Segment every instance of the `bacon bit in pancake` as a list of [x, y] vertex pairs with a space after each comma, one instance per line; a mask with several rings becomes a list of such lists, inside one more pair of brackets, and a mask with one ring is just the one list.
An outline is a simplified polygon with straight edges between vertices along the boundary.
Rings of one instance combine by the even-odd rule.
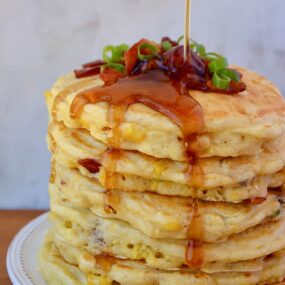
[[250, 199], [249, 202], [251, 205], [257, 205], [261, 204], [266, 201], [266, 197], [255, 197], [257, 198]]
[[96, 160], [87, 158], [88, 159], [80, 159], [78, 160], [78, 164], [79, 164], [88, 170], [89, 172], [94, 174], [99, 172], [100, 166], [101, 166]]

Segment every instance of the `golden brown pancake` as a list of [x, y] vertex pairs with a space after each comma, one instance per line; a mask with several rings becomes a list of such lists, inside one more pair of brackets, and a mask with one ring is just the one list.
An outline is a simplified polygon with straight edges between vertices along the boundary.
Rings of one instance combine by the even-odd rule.
[[[174, 284], [181, 285], [189, 284], [202, 285], [214, 285], [218, 284], [225, 285], [261, 285], [268, 284], [283, 285], [281, 281], [285, 275], [285, 260], [283, 255], [272, 256], [265, 258], [260, 269], [255, 271], [247, 272], [226, 272], [210, 274], [190, 270], [174, 271], [154, 270], [146, 266], [142, 262], [137, 262], [100, 256], [94, 256], [80, 248], [74, 247], [66, 243], [57, 240], [53, 243], [53, 234], [51, 233], [47, 236], [40, 254], [40, 266], [46, 280], [51, 284], [69, 284], [73, 285], [90, 284], [111, 285], [115, 284], [120, 285], [136, 285], [140, 284], [149, 285], [157, 284], [160, 285], [170, 285]], [[277, 284], [274, 282], [281, 282]]]
[[[82, 247], [94, 254], [110, 254], [117, 257], [121, 257], [134, 260], [139, 260], [143, 259], [151, 267], [167, 269], [175, 269], [185, 265], [185, 251], [187, 244], [187, 240], [167, 239], [157, 239], [149, 238], [126, 223], [121, 221], [107, 218], [102, 218], [91, 213], [91, 211], [73, 206], [69, 202], [59, 198], [56, 193], [52, 191], [51, 209], [52, 213], [51, 217], [56, 226], [57, 232], [64, 240], [73, 245]], [[272, 216], [267, 222], [229, 237], [216, 243], [204, 243], [204, 257], [203, 264], [207, 264], [213, 262], [234, 262], [250, 260], [265, 256], [285, 248], [285, 242], [282, 234], [285, 229], [285, 222], [284, 209], [280, 214]]]
[[[189, 167], [187, 163], [175, 161], [158, 159], [135, 152], [123, 151], [116, 151], [116, 155], [106, 152], [107, 147], [90, 136], [85, 130], [79, 129], [77, 130], [67, 129], [61, 124], [51, 124], [49, 130], [49, 142], [50, 148], [56, 159], [70, 167], [80, 167], [79, 160], [86, 159], [93, 159], [102, 163], [104, 167], [105, 171], [110, 172], [115, 172], [140, 176], [144, 178], [167, 181], [195, 186], [197, 179], [193, 182], [190, 176], [190, 182], [187, 175]], [[199, 167], [203, 173], [203, 179], [199, 179], [199, 188], [210, 188], [234, 184], [251, 179], [258, 175], [272, 174], [282, 169], [285, 163], [285, 151], [283, 146], [285, 143], [285, 136], [269, 144], [264, 151], [259, 154], [252, 156], [242, 156], [234, 158], [224, 158], [220, 157], [204, 158], [199, 160]], [[104, 180], [104, 176], [101, 176], [103, 185], [105, 185]]]
[[[56, 175], [54, 184], [50, 185], [51, 196], [59, 194], [61, 198], [68, 200], [71, 204], [82, 208], [89, 209], [98, 216], [102, 217], [119, 219], [129, 223], [132, 227], [137, 229], [151, 238], [163, 238], [184, 239], [189, 238], [188, 228], [193, 214], [193, 198], [171, 197], [149, 193], [113, 191], [103, 191], [98, 184], [82, 176], [77, 170], [69, 170], [56, 163], [55, 168]], [[216, 241], [245, 230], [262, 222], [280, 210], [281, 206], [278, 201], [278, 197], [274, 195], [269, 195], [263, 203], [256, 205], [252, 205], [248, 202], [237, 204], [217, 202], [205, 202], [201, 201], [199, 204], [199, 212], [204, 222], [204, 230], [203, 239], [206, 241]]]
[[[191, 95], [201, 104], [204, 114], [205, 128], [203, 134], [210, 134], [203, 138], [211, 142], [204, 142], [201, 138], [201, 156], [222, 156], [222, 151], [235, 134], [239, 135], [238, 142], [246, 141], [253, 137], [253, 141], [247, 144], [251, 150], [256, 138], [265, 141], [276, 138], [283, 134], [285, 130], [285, 103], [277, 88], [267, 79], [253, 72], [243, 68], [238, 68], [243, 75], [243, 79], [247, 86], [247, 91], [233, 96], [215, 93], [206, 93], [199, 91], [190, 91]], [[136, 150], [149, 155], [160, 158], [169, 158], [175, 160], [185, 160], [185, 147], [181, 140], [183, 136], [179, 127], [163, 115], [141, 104], [136, 104], [129, 107], [125, 117], [125, 122], [121, 124], [121, 149]], [[103, 84], [95, 77], [84, 79], [76, 79], [72, 73], [60, 78], [46, 98], [52, 118], [57, 121], [63, 121], [66, 126], [70, 128], [82, 127], [88, 129], [95, 138], [107, 144], [107, 138], [112, 136], [112, 129], [107, 120], [108, 105], [105, 103], [87, 104], [79, 120], [71, 120], [69, 112], [70, 106], [75, 96], [81, 92]], [[252, 151], [244, 151], [244, 143], [234, 143], [232, 147], [232, 156], [243, 155]], [[218, 144], [219, 139], [211, 136], [216, 133], [223, 133], [225, 144]], [[231, 156], [227, 149], [226, 156]], [[221, 146], [219, 151], [214, 151]]]

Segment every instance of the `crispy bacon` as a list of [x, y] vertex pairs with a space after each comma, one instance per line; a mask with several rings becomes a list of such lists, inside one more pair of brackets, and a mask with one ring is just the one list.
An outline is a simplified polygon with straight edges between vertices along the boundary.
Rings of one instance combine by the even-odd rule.
[[103, 69], [100, 74], [100, 79], [103, 80], [106, 86], [109, 85], [113, 84], [119, 80], [117, 79], [124, 77], [125, 75], [125, 74], [118, 71], [107, 67]]
[[127, 52], [125, 52], [124, 57], [127, 74], [131, 74], [134, 68], [138, 62], [139, 61], [138, 56], [138, 49], [139, 45], [143, 43], [148, 42], [146, 39], [141, 39], [140, 41], [136, 43], [131, 47], [129, 48]]
[[[105, 85], [110, 85], [116, 82], [121, 78], [127, 76], [135, 76], [148, 71], [149, 70], [158, 69], [165, 73], [174, 81], [176, 86], [185, 93], [192, 89], [208, 92], [216, 92], [226, 94], [236, 94], [245, 90], [246, 86], [244, 82], [240, 81], [239, 82], [231, 81], [228, 89], [220, 89], [213, 86], [211, 79], [213, 75], [209, 73], [208, 66], [208, 62], [189, 49], [190, 55], [188, 60], [185, 60], [184, 55], [184, 48], [175, 41], [168, 37], [163, 37], [160, 43], [167, 41], [174, 47], [165, 53], [160, 45], [146, 39], [142, 39], [130, 47], [124, 54], [124, 60], [119, 64], [125, 64], [126, 72], [122, 73], [115, 69], [110, 67], [101, 68], [105, 63], [103, 60], [98, 60], [84, 64], [82, 69], [76, 70], [74, 72], [76, 77], [80, 78], [100, 74], [100, 78], [105, 82]], [[158, 53], [155, 58], [145, 61], [138, 58], [138, 48], [142, 43], [147, 43], [158, 48]], [[146, 55], [153, 52], [147, 48], [140, 51], [141, 53]]]
[[[138, 52], [138, 48], [141, 44], [146, 43], [148, 43], [152, 45], [158, 47], [156, 48], [160, 49], [160, 45], [152, 41], [150, 41], [146, 39], [142, 39], [129, 48], [129, 50], [124, 54], [125, 64], [127, 72], [127, 74], [137, 74], [137, 72], [133, 72], [136, 67], [137, 69], [137, 64], [139, 64]], [[146, 49], [142, 50], [143, 54], [148, 54], [149, 51]]]
[[100, 73], [100, 66], [94, 66], [96, 67], [81, 68], [83, 69], [74, 70], [74, 75], [75, 73], [76, 78], [81, 78], [97, 75]]
[[161, 43], [167, 41], [173, 46], [173, 47], [178, 45], [178, 42], [173, 40], [169, 37], [165, 36], [166, 37], [162, 37], [161, 42]]
[[78, 160], [78, 164], [79, 164], [88, 170], [89, 172], [94, 174], [95, 173], [99, 172], [99, 169], [101, 165], [95, 160], [93, 159], [88, 158], [84, 159], [80, 159]]
[[253, 198], [249, 200], [248, 201], [249, 204], [253, 205], [257, 205], [261, 204], [266, 201], [266, 197], [257, 197]]
[[83, 68], [91, 68], [101, 66], [105, 64], [106, 62], [102, 60], [94, 60], [96, 61], [89, 62], [85, 64], [82, 65]]
[[209, 91], [226, 94], [236, 94], [245, 90], [246, 90], [246, 85], [245, 83], [241, 81], [237, 82], [233, 81], [230, 82], [230, 85], [228, 89], [220, 89], [213, 86], [211, 81], [210, 80], [207, 82], [208, 90]]

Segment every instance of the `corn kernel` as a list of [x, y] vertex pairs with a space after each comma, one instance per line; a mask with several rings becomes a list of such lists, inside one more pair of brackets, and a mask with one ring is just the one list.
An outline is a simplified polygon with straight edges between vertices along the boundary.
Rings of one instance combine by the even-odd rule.
[[151, 184], [150, 187], [152, 191], [153, 191], [157, 190], [158, 186], [158, 181], [156, 180], [151, 180]]
[[166, 170], [168, 165], [167, 162], [161, 160], [156, 162], [153, 165], [153, 172], [155, 177], [158, 178], [159, 178], [163, 171]]
[[65, 224], [64, 224], [66, 228], [70, 228], [68, 229], [72, 228], [72, 222], [70, 221], [65, 221]]
[[122, 130], [122, 137], [126, 140], [132, 142], [138, 143], [141, 142], [145, 139], [146, 133], [144, 129], [140, 127], [133, 125], [130, 124]]
[[170, 222], [166, 224], [165, 224], [163, 228], [165, 229], [163, 230], [172, 231], [176, 231], [180, 229], [181, 227], [182, 226], [178, 223], [173, 221], [174, 222]]
[[109, 278], [102, 276], [98, 276], [91, 274], [89, 274], [88, 277], [88, 283], [86, 284], [91, 285], [111, 285], [111, 280], [110, 282]]

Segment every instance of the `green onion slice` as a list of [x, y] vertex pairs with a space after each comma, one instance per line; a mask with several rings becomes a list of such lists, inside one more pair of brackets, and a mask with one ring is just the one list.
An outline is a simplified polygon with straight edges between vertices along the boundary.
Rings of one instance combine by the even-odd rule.
[[115, 49], [114, 56], [117, 57], [123, 58], [124, 54], [129, 48], [129, 46], [128, 45], [123, 43], [124, 44], [121, 44], [115, 47]]
[[124, 73], [126, 69], [124, 65], [123, 64], [113, 63], [108, 63], [106, 64], [101, 67], [103, 71], [106, 68], [114, 69], [119, 72]]
[[225, 75], [218, 72], [215, 72], [213, 75], [212, 79], [212, 83], [216, 88], [223, 89], [225, 90], [229, 88], [231, 80], [231, 78]]
[[180, 43], [184, 38], [184, 36], [182, 35], [177, 39], [177, 43], [180, 44]]
[[226, 67], [228, 66], [228, 62], [226, 58], [225, 57], [221, 57], [217, 59], [212, 61], [208, 64], [208, 66], [210, 73], [213, 73], [225, 68]]
[[209, 61], [211, 61], [222, 58], [223, 56], [217, 53], [211, 52], [205, 54], [205, 59]]
[[169, 41], [164, 41], [163, 43], [162, 41], [162, 46], [163, 50], [167, 52], [168, 51], [171, 49], [172, 49], [173, 46], [172, 45]]
[[216, 88], [223, 89], [228, 89], [231, 81], [239, 82], [240, 80], [240, 76], [238, 72], [237, 71], [226, 68], [214, 72], [212, 79], [212, 83]]
[[126, 44], [122, 44], [117, 46], [110, 45], [106, 46], [103, 50], [103, 60], [108, 63], [117, 63], [122, 61], [123, 59], [124, 53], [128, 50], [129, 46]]
[[103, 60], [106, 62], [111, 62], [112, 57], [114, 50], [114, 46], [110, 45], [108, 45], [104, 47], [103, 52]]
[[[157, 56], [158, 55], [158, 51], [157, 47], [148, 43], [143, 43], [138, 46], [138, 58], [142, 61], [146, 61], [151, 59]], [[146, 49], [152, 53], [146, 55], [141, 53], [143, 49]]]
[[191, 43], [190, 47], [194, 52], [200, 56], [200, 57], [205, 58], [206, 54], [206, 50], [205, 46], [194, 41], [192, 42], [194, 43]]
[[230, 69], [226, 68], [219, 71], [219, 73], [223, 74], [225, 76], [229, 77], [232, 81], [239, 82], [240, 80], [240, 75], [237, 71]]

